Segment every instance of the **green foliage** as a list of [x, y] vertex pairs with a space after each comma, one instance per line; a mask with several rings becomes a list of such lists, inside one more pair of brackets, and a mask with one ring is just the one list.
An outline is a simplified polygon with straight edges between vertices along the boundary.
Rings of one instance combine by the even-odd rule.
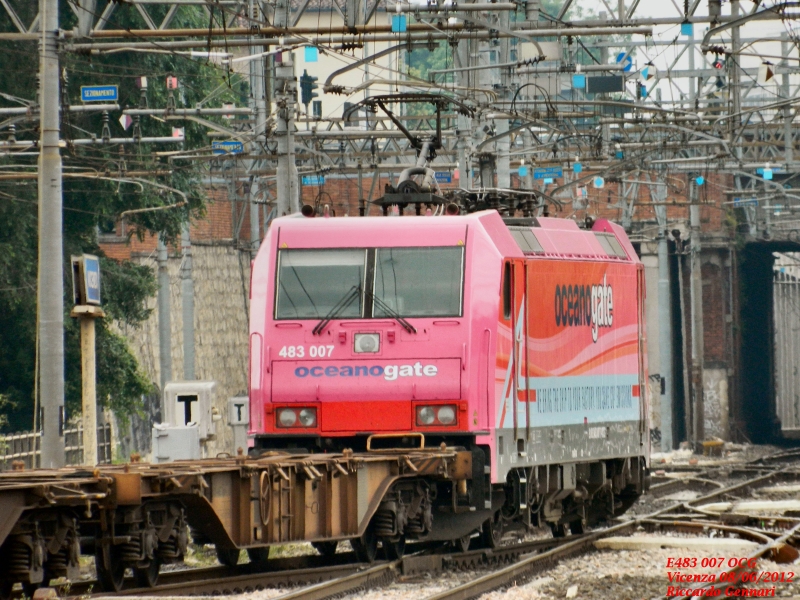
[[[181, 144], [77, 145], [72, 140], [103, 136], [103, 115], [62, 111], [61, 135], [67, 145], [62, 151], [65, 174], [88, 171], [100, 177], [64, 177], [63, 190], [65, 333], [65, 395], [68, 417], [80, 411], [81, 384], [79, 323], [67, 316], [72, 306], [69, 255], [86, 253], [101, 254], [104, 309], [108, 316], [96, 323], [98, 402], [122, 418], [140, 411], [141, 396], [154, 390], [122, 337], [113, 330], [113, 322], [136, 327], [149, 317], [148, 301], [155, 293], [157, 285], [152, 271], [145, 266], [103, 258], [96, 233], [119, 222], [123, 211], [180, 205], [176, 208], [134, 213], [125, 217], [126, 233], [142, 238], [149, 233], [163, 232], [170, 241], [176, 239], [184, 222], [203, 216], [204, 198], [199, 169], [193, 162], [164, 158], [164, 150], [208, 148], [207, 127], [201, 123], [167, 120], [161, 116], [141, 118], [141, 135], [147, 137], [172, 136], [172, 127], [185, 127], [185, 141]], [[36, 320], [37, 245], [37, 186], [36, 180], [0, 181], [0, 429], [30, 430], [33, 420]], [[224, 101], [246, 106], [249, 92], [241, 77], [229, 74], [204, 60], [174, 53], [142, 53], [126, 52], [98, 55], [61, 52], [63, 95], [72, 104], [80, 104], [81, 85], [118, 84], [121, 106], [139, 107], [140, 95], [135, 78], [148, 77], [147, 102], [152, 109], [167, 107], [166, 75], [175, 75], [182, 86], [173, 92], [176, 107], [190, 107], [207, 100], [207, 106], [219, 106]], [[0, 42], [0, 50], [11, 68], [0, 69], [0, 92], [30, 102], [37, 99], [38, 50], [36, 42]], [[117, 5], [106, 29], [137, 29], [146, 27], [134, 4]], [[179, 7], [171, 27], [209, 27], [208, 17], [200, 5]], [[0, 159], [0, 171], [34, 171], [37, 158], [17, 155]], [[20, 118], [15, 122], [17, 139], [38, 139], [38, 123]], [[18, 2], [14, 5], [23, 22], [30, 23], [38, 10], [38, 2]], [[70, 30], [78, 23], [66, 0], [60, 2], [61, 29]], [[132, 137], [132, 129], [124, 130], [113, 112], [107, 120], [110, 137]], [[146, 6], [155, 21], [163, 17], [168, 7]], [[1, 13], [0, 32], [13, 32], [16, 27]], [[7, 96], [0, 99], [0, 106], [20, 106]], [[99, 0], [96, 10], [101, 13], [109, 0]]]
[[[445, 40], [438, 42], [433, 51], [426, 49], [416, 49], [407, 54], [408, 72], [410, 76], [427, 81], [429, 78], [429, 71], [445, 69], [452, 66], [453, 61], [452, 50]], [[440, 75], [437, 80], [441, 79]]]

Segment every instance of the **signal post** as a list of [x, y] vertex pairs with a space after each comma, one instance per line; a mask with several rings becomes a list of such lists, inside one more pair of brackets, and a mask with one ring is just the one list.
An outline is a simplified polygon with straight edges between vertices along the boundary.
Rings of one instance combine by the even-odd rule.
[[100, 306], [100, 273], [98, 257], [91, 255], [85, 255], [78, 257], [72, 257], [74, 307], [69, 316], [79, 319], [81, 336], [82, 410], [83, 440], [83, 466], [96, 466], [98, 457], [97, 434], [96, 369], [96, 348], [95, 319], [105, 317], [104, 312]]

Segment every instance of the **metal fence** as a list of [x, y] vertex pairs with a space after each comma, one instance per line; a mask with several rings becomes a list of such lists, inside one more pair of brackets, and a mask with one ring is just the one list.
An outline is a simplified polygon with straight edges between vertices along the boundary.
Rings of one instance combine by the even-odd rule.
[[[13, 461], [22, 461], [27, 469], [37, 468], [41, 466], [41, 432], [32, 433], [28, 432], [0, 436], [0, 471], [11, 470]], [[65, 438], [66, 465], [80, 465], [83, 461], [83, 429], [80, 424], [77, 428], [66, 429], [64, 432]], [[111, 464], [112, 451], [111, 424], [104, 424], [97, 427], [98, 464]]]

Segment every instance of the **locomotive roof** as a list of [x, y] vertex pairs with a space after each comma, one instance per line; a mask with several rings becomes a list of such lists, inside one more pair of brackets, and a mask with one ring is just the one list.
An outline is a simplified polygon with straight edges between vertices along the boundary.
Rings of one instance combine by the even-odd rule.
[[581, 229], [572, 219], [550, 218], [516, 219], [507, 225], [495, 210], [488, 210], [459, 216], [345, 217], [326, 218], [322, 217], [308, 218], [297, 215], [277, 219], [270, 225], [279, 247], [302, 248], [408, 246], [452, 246], [466, 244], [474, 227], [483, 229], [504, 257], [531, 257], [564, 259], [609, 260], [617, 262], [638, 262], [637, 256], [624, 231], [620, 226], [605, 219], [596, 220], [591, 230]]

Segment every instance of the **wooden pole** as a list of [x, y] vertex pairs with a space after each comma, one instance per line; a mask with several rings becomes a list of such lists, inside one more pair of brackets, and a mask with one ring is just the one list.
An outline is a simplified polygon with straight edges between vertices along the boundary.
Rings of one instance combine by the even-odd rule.
[[95, 306], [79, 305], [72, 310], [71, 316], [79, 318], [81, 335], [82, 396], [83, 453], [82, 465], [92, 467], [98, 463], [97, 429], [96, 372], [96, 348], [95, 319], [103, 317], [104, 313], [101, 308]]

